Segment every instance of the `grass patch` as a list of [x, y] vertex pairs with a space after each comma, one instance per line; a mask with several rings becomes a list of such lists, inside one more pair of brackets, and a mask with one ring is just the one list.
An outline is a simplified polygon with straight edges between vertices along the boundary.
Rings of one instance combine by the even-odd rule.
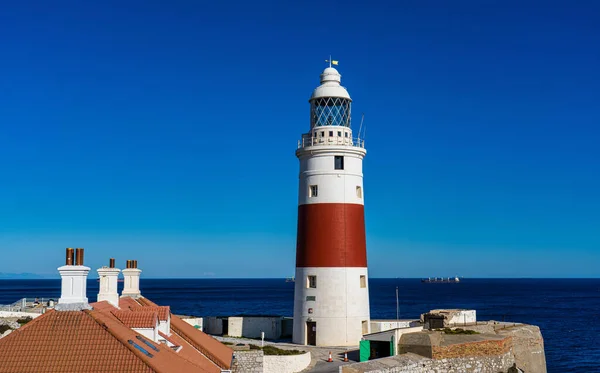
[[298, 355], [306, 353], [304, 351], [296, 350], [291, 350], [281, 349], [271, 345], [267, 345], [261, 348], [261, 347], [253, 344], [249, 344], [250, 351], [251, 350], [262, 350], [265, 356], [266, 355], [284, 356], [289, 355]]
[[18, 319], [16, 322], [20, 324], [21, 325], [23, 325], [33, 320], [33, 318], [31, 317], [25, 317]]
[[465, 330], [461, 328], [452, 329], [448, 328], [443, 328], [445, 329], [438, 329], [443, 332], [445, 333], [443, 334], [456, 335], [469, 335], [480, 334], [480, 333], [473, 330]]

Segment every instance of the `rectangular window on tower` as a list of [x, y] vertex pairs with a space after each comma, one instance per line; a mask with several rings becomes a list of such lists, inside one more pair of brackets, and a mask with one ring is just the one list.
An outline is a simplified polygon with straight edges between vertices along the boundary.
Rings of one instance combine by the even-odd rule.
[[307, 276], [307, 288], [316, 288], [317, 286], [317, 276], [309, 276], [311, 275]]
[[340, 137], [342, 136], [342, 132], [340, 131], [337, 132], [339, 138]]
[[329, 131], [329, 137], [333, 137], [333, 131]]
[[344, 157], [342, 156], [335, 156], [334, 159], [334, 168], [337, 170], [343, 170], [344, 168]]
[[360, 275], [360, 287], [362, 288], [366, 288], [366, 276], [364, 275]]
[[316, 185], [310, 185], [309, 188], [309, 197], [317, 197], [318, 195], [318, 186]]
[[362, 198], [362, 190], [361, 186], [356, 186], [356, 194], [357, 198]]

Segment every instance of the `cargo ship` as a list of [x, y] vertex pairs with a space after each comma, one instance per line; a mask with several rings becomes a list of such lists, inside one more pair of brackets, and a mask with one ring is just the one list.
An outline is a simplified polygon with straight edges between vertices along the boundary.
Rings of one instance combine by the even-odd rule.
[[435, 278], [422, 279], [421, 282], [426, 283], [459, 283], [460, 281], [461, 280], [457, 277], [451, 278], [450, 277], [446, 278], [441, 278], [433, 277]]

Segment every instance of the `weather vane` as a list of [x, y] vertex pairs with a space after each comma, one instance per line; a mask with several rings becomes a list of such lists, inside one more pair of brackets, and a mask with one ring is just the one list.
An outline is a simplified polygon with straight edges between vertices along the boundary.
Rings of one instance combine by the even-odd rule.
[[333, 60], [331, 59], [331, 55], [330, 55], [328, 60], [324, 60], [329, 63], [329, 67], [332, 67], [332, 65], [336, 65], [337, 66], [339, 61], [337, 60]]

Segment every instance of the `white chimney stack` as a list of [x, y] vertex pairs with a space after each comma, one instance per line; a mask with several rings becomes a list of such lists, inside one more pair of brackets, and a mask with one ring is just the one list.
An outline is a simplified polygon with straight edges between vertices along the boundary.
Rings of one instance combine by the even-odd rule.
[[109, 263], [109, 267], [102, 267], [97, 270], [99, 276], [100, 282], [99, 291], [97, 299], [98, 302], [103, 301], [107, 301], [117, 308], [119, 307], [119, 296], [117, 288], [118, 284], [118, 277], [120, 270], [115, 267], [115, 259], [110, 257]]
[[139, 283], [140, 275], [142, 271], [137, 268], [137, 260], [127, 260], [126, 269], [122, 270], [124, 278], [124, 288], [122, 294], [123, 297], [129, 296], [135, 298], [142, 296], [139, 287]]
[[83, 265], [84, 249], [80, 248], [73, 250], [73, 248], [66, 248], [66, 262], [64, 266], [57, 268], [62, 278], [61, 291], [61, 296], [55, 308], [58, 311], [71, 311], [87, 309], [91, 309], [88, 303], [88, 299], [86, 295], [87, 285], [87, 278], [90, 268]]

